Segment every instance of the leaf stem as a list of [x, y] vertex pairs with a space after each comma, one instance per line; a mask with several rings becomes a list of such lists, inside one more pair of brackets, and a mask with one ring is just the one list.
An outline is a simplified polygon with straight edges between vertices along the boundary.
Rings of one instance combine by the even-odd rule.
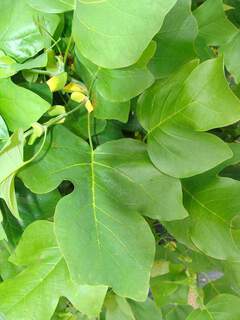
[[63, 62], [65, 67], [66, 64], [68, 55], [72, 41], [72, 33], [71, 35], [68, 42], [67, 47], [65, 52]]
[[91, 113], [88, 113], [88, 137], [91, 150], [93, 151], [93, 144], [91, 134]]
[[37, 69], [31, 69], [30, 71], [34, 73], [46, 75], [50, 76], [53, 74], [50, 72], [45, 70]]

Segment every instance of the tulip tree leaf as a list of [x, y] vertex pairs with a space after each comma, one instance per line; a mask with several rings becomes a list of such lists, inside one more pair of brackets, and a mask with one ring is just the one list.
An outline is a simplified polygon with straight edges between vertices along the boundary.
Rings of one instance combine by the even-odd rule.
[[223, 0], [217, 0], [213, 1], [211, 0], [207, 0], [198, 8], [194, 11], [194, 15], [197, 20], [199, 28], [199, 33], [198, 37], [204, 39], [207, 45], [218, 46], [226, 43], [231, 41], [234, 36], [238, 31], [238, 30], [227, 18], [223, 9]]
[[27, 129], [31, 126], [31, 124], [39, 119], [50, 107], [49, 103], [36, 94], [30, 91], [15, 84], [9, 79], [0, 79], [0, 113], [3, 118], [8, 126], [9, 130], [13, 131], [18, 128]]
[[106, 0], [102, 1], [86, 0], [83, 1], [77, 0], [73, 23], [73, 34], [76, 45], [82, 55], [97, 65], [106, 68], [112, 69], [126, 67], [135, 63], [139, 58], [154, 36], [160, 29], [166, 15], [176, 2], [176, 0], [171, 0], [167, 1], [163, 0], [135, 0], [130, 2], [125, 0]]
[[119, 102], [110, 101], [102, 96], [97, 90], [96, 83], [99, 78], [99, 72], [100, 68], [95, 65], [85, 58], [78, 53], [77, 52], [78, 57], [77, 64], [76, 62], [78, 72], [84, 80], [88, 87], [92, 89], [93, 102], [94, 106], [94, 114], [96, 118], [101, 119], [113, 119], [125, 122], [128, 120], [128, 116], [130, 111], [130, 101]]
[[156, 320], [161, 320], [162, 318], [161, 311], [152, 300], [148, 298], [145, 302], [136, 302], [124, 299], [124, 298], [112, 294], [107, 297], [105, 304], [106, 306], [106, 320], [149, 320], [147, 319]]
[[130, 108], [130, 99], [138, 95], [153, 84], [154, 80], [152, 73], [148, 70], [147, 66], [155, 51], [156, 47], [155, 42], [152, 41], [148, 47], [144, 52], [138, 62], [132, 66], [125, 68], [112, 70], [99, 67], [95, 65], [85, 58], [78, 52], [77, 53], [79, 63], [78, 67], [80, 73], [89, 87], [92, 87], [95, 107], [95, 117], [102, 119], [115, 119], [124, 122], [128, 121], [128, 117]]
[[235, 320], [239, 319], [240, 315], [239, 302], [240, 304], [240, 298], [234, 295], [222, 294], [223, 295], [219, 295], [208, 303], [202, 310], [199, 309], [194, 311], [188, 316], [186, 320], [223, 320], [221, 319], [228, 320]]
[[101, 286], [95, 287], [75, 285], [70, 278], [68, 270], [57, 245], [53, 229], [53, 223], [45, 221], [37, 221], [29, 226], [25, 231], [15, 252], [10, 259], [14, 263], [20, 266], [26, 266], [28, 267], [15, 277], [7, 280], [0, 285], [0, 310], [5, 316], [7, 320], [12, 320], [17, 319], [22, 320], [26, 319], [45, 320], [50, 320], [53, 313], [61, 296], [65, 296], [82, 312], [90, 316], [96, 316], [99, 312], [105, 296], [107, 287]]
[[53, 190], [52, 192], [45, 194], [36, 194], [32, 193], [21, 183], [18, 178], [15, 184], [17, 203], [20, 217], [24, 226], [28, 225], [36, 220], [41, 220], [50, 219], [54, 216], [55, 208], [57, 203], [61, 198], [60, 194], [58, 190]]
[[[184, 228], [184, 233], [189, 236], [184, 239], [187, 246], [189, 241], [191, 247], [191, 240], [195, 246], [204, 253], [216, 259], [240, 261], [240, 242], [238, 221], [240, 208], [240, 202], [237, 196], [240, 191], [240, 182], [227, 177], [222, 177], [218, 175], [221, 170], [230, 163], [238, 162], [240, 157], [236, 154], [231, 160], [209, 172], [204, 173], [198, 176], [183, 180], [184, 200], [184, 204], [189, 213], [189, 217], [178, 223], [174, 222], [164, 223], [168, 230], [178, 239], [179, 235], [181, 238], [183, 233], [180, 229]], [[240, 152], [237, 144], [232, 146], [233, 150], [236, 149]], [[221, 242], [221, 246], [217, 245]]]
[[11, 76], [22, 70], [29, 70], [29, 69], [45, 67], [47, 64], [47, 55], [48, 54], [44, 53], [35, 58], [25, 62], [21, 64], [16, 62], [14, 59], [8, 56], [3, 55], [2, 57], [0, 54], [0, 78], [6, 78]]
[[210, 1], [212, 0], [206, 0], [196, 11], [195, 9], [194, 14], [198, 22], [199, 28], [199, 33], [197, 41], [201, 43], [201, 47], [204, 43], [208, 46], [220, 46], [219, 51], [223, 54], [226, 66], [228, 70], [232, 73], [238, 83], [240, 80], [240, 66], [238, 57], [237, 53], [240, 47], [240, 33], [237, 27], [232, 24], [228, 19], [225, 12], [222, 0]]
[[163, 78], [169, 75], [183, 64], [193, 59], [196, 55], [194, 48], [194, 41], [198, 32], [198, 28], [196, 20], [190, 10], [191, 4], [191, 0], [178, 0], [176, 4], [166, 17], [160, 32], [156, 35], [155, 40], [157, 43], [157, 51], [150, 64], [150, 68], [151, 70], [157, 78]]
[[[143, 94], [139, 101], [138, 110], [138, 117], [143, 127], [147, 130], [148, 144], [148, 152], [151, 159], [156, 166], [162, 171], [170, 175], [178, 177], [187, 177], [195, 175], [205, 171], [217, 165], [232, 156], [232, 152], [226, 144], [214, 135], [203, 132], [217, 127], [226, 126], [239, 120], [240, 118], [240, 103], [238, 99], [230, 90], [224, 76], [222, 58], [209, 60], [197, 66], [197, 61], [191, 62], [184, 66], [174, 75], [165, 81], [159, 81], [152, 87]], [[226, 108], [225, 101], [228, 101], [228, 108]]]
[[48, 13], [61, 13], [67, 11], [73, 10], [75, 6], [75, 0], [31, 0], [27, 0], [27, 3], [33, 8], [40, 11]]
[[34, 10], [29, 6], [27, 4], [27, 0], [2, 0], [0, 3], [0, 49], [4, 51], [5, 54], [10, 56], [18, 62], [22, 62], [32, 57], [44, 48], [50, 46], [51, 40], [47, 34], [48, 31], [52, 36], [59, 22], [59, 17], [56, 15], [47, 15]]
[[[186, 212], [181, 203], [181, 192], [178, 180], [165, 176], [153, 167], [147, 156], [145, 145], [140, 142], [129, 139], [122, 139], [101, 145], [93, 153], [85, 142], [65, 129], [57, 127], [53, 130], [53, 140], [45, 146], [49, 151], [41, 159], [24, 170], [20, 176], [26, 186], [36, 193], [44, 193], [54, 189], [64, 180], [70, 180], [74, 185], [74, 192], [60, 201], [55, 214], [55, 229], [58, 241], [63, 252], [72, 277], [77, 282], [92, 285], [101, 284], [111, 286], [113, 290], [123, 296], [141, 300], [146, 298], [151, 265], [153, 261], [154, 243], [149, 227], [139, 213], [164, 220], [180, 219], [187, 216]], [[160, 189], [167, 197], [160, 199], [159, 194]], [[173, 190], [170, 199], [167, 194], [170, 187]], [[65, 152], [69, 153], [68, 157], [64, 157]], [[140, 166], [143, 174], [139, 175]], [[129, 276], [122, 278], [123, 273]], [[141, 231], [141, 239], [137, 236]], [[52, 161], [53, 157], [56, 161]]]

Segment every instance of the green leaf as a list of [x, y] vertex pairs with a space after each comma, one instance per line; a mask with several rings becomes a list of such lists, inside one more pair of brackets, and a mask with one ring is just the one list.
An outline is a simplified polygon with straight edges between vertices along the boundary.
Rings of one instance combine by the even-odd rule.
[[20, 63], [32, 57], [44, 48], [49, 47], [51, 42], [48, 33], [53, 34], [59, 22], [59, 17], [56, 15], [51, 15], [43, 14], [30, 8], [27, 4], [27, 0], [2, 0], [0, 4], [0, 49], [4, 51], [5, 54], [11, 57]]
[[178, 0], [176, 4], [166, 17], [160, 32], [156, 35], [155, 40], [157, 43], [157, 51], [154, 57], [150, 63], [150, 69], [157, 78], [163, 78], [167, 76], [177, 69], [183, 64], [193, 59], [196, 55], [194, 48], [194, 42], [198, 32], [198, 28], [196, 20], [191, 12], [191, 0]]
[[211, 46], [220, 46], [219, 51], [223, 54], [225, 63], [228, 71], [232, 73], [238, 83], [240, 80], [240, 66], [238, 57], [237, 53], [240, 47], [240, 32], [228, 19], [225, 12], [222, 0], [210, 1], [212, 0], [206, 0], [196, 11], [195, 9], [194, 14], [198, 22], [199, 28], [199, 33], [197, 43], [200, 43], [202, 48], [204, 45]]
[[157, 306], [154, 301], [149, 298], [144, 302], [139, 302], [129, 301], [131, 308], [135, 317], [135, 320], [150, 320], [148, 319], [155, 320], [160, 320], [162, 319], [162, 315], [160, 310]]
[[171, 273], [162, 276], [156, 277], [151, 279], [151, 288], [155, 302], [160, 308], [170, 303], [187, 304], [189, 288], [189, 282], [185, 274], [186, 273]]
[[10, 262], [8, 260], [12, 252], [12, 250], [9, 244], [5, 241], [0, 241], [0, 276], [3, 281], [4, 281], [9, 278], [13, 277], [19, 273], [21, 269], [21, 266], [20, 268], [16, 266]]
[[78, 60], [77, 67], [79, 74], [93, 91], [93, 96], [95, 108], [95, 117], [102, 119], [113, 119], [125, 122], [127, 121], [130, 109], [130, 104], [129, 100], [138, 95], [153, 84], [154, 80], [152, 73], [148, 70], [147, 65], [149, 61], [155, 52], [156, 46], [154, 42], [151, 42], [147, 49], [146, 49], [137, 63], [130, 67], [114, 70], [101, 68], [95, 65], [85, 58], [77, 51]]
[[77, 308], [90, 316], [95, 316], [99, 313], [106, 291], [106, 287], [97, 287], [79, 286], [73, 283], [69, 276], [68, 270], [59, 250], [54, 236], [53, 223], [45, 221], [39, 221], [30, 225], [25, 231], [15, 253], [11, 258], [11, 261], [20, 266], [27, 266], [27, 268], [16, 276], [3, 282], [0, 286], [0, 310], [5, 316], [7, 320], [13, 320], [17, 319], [22, 320], [30, 319], [39, 320], [46, 320], [50, 319], [57, 305], [59, 298], [62, 296], [68, 297]]
[[22, 70], [29, 70], [29, 69], [45, 67], [47, 64], [47, 55], [48, 54], [44, 53], [35, 58], [27, 61], [21, 64], [16, 62], [15, 60], [8, 56], [3, 55], [2, 57], [0, 54], [0, 78], [6, 78], [11, 76]]
[[111, 294], [107, 299], [105, 304], [106, 306], [106, 320], [135, 320], [135, 318], [130, 306], [127, 301], [127, 300], [123, 298], [113, 294]]
[[75, 0], [66, 0], [68, 1], [62, 0], [27, 0], [27, 3], [33, 8], [39, 11], [45, 12], [48, 13], [61, 13], [67, 11], [73, 10], [75, 6]]
[[[65, 124], [67, 128], [68, 128], [77, 135], [85, 139], [89, 138], [88, 137], [88, 113], [86, 109], [87, 108], [83, 108], [79, 110], [79, 112], [74, 113], [69, 117], [68, 118]], [[104, 130], [106, 126], [106, 121], [102, 119], [96, 119], [92, 118], [90, 124], [92, 135], [98, 134], [104, 131]]]
[[8, 139], [9, 136], [7, 127], [2, 117], [0, 115], [0, 140], [4, 140]]
[[2, 219], [3, 221], [1, 212], [0, 210], [0, 240], [4, 240], [3, 239], [7, 240], [7, 237], [2, 224]]
[[0, 176], [0, 198], [4, 199], [7, 205], [13, 214], [17, 217], [19, 217], [15, 193], [14, 183], [14, 179], [17, 172], [24, 164], [23, 155], [23, 151], [24, 139], [23, 132], [20, 130], [14, 133], [11, 137], [9, 141], [3, 148], [0, 152], [0, 165], [1, 169]]
[[18, 128], [27, 129], [31, 126], [31, 124], [39, 119], [50, 107], [48, 103], [40, 97], [32, 92], [26, 89], [22, 88], [15, 84], [9, 79], [0, 79], [0, 113], [3, 118], [8, 126], [9, 130], [13, 131]]
[[[164, 175], [154, 168], [147, 157], [145, 144], [129, 139], [123, 139], [101, 145], [93, 153], [85, 142], [72, 134], [64, 128], [56, 127], [53, 131], [53, 140], [46, 144], [45, 150], [49, 150], [42, 159], [24, 170], [21, 175], [24, 182], [33, 192], [44, 193], [54, 189], [64, 180], [71, 180], [74, 185], [74, 192], [59, 202], [55, 215], [56, 232], [57, 238], [65, 257], [73, 279], [78, 282], [89, 284], [102, 284], [110, 286], [120, 295], [143, 301], [147, 295], [150, 270], [153, 262], [154, 244], [150, 229], [144, 219], [139, 215], [138, 211], [148, 216], [167, 220], [180, 219], [187, 214], [181, 203], [181, 193], [179, 181]], [[166, 194], [166, 198], [159, 199], [159, 190]], [[173, 191], [169, 198], [167, 191], [170, 187]], [[120, 281], [121, 273], [129, 275]], [[139, 175], [140, 167], [143, 174]], [[137, 237], [140, 232], [142, 237]], [[68, 157], [64, 157], [67, 151]], [[67, 209], [68, 215], [64, 214]], [[52, 159], [57, 159], [53, 163]]]
[[114, 102], [107, 100], [101, 96], [98, 92], [94, 92], [93, 95], [93, 99], [95, 106], [94, 110], [94, 114], [97, 119], [103, 119], [101, 120], [108, 119], [113, 119], [126, 123], [128, 120], [130, 109], [130, 101], [122, 102]]
[[51, 192], [46, 194], [40, 195], [35, 194], [26, 188], [24, 186], [19, 180], [17, 180], [16, 187], [16, 194], [19, 213], [23, 224], [25, 227], [36, 220], [42, 220], [52, 218], [54, 214], [55, 208], [57, 203], [61, 198], [60, 194], [58, 190], [54, 190]]
[[0, 115], [0, 151], [3, 146], [4, 146], [7, 141], [9, 137], [9, 135], [7, 127], [2, 117]]
[[150, 71], [146, 68], [149, 61], [155, 52], [156, 46], [155, 42], [151, 42], [150, 44], [136, 64], [126, 68], [112, 70], [108, 69], [101, 68], [95, 65], [83, 57], [78, 53], [79, 59], [86, 69], [90, 72], [95, 72], [92, 76], [92, 80], [94, 79], [94, 75], [96, 75], [96, 89], [104, 98], [114, 102], [122, 102], [127, 101], [143, 92], [146, 89], [152, 85], [154, 81], [154, 78]]
[[23, 231], [22, 227], [16, 217], [13, 216], [9, 209], [4, 201], [0, 201], [0, 209], [3, 217], [3, 221], [2, 224], [9, 243], [11, 247], [15, 247], [18, 243]]
[[[178, 222], [164, 223], [168, 230], [178, 239], [182, 237], [182, 233], [181, 228], [188, 236], [188, 240], [182, 241], [186, 244], [193, 242], [195, 246], [205, 254], [217, 259], [239, 261], [240, 247], [240, 242], [238, 221], [239, 217], [240, 203], [238, 196], [240, 189], [240, 182], [229, 178], [218, 176], [218, 172], [224, 167], [221, 164], [217, 169], [192, 178], [183, 180], [184, 200], [184, 204], [189, 213], [189, 218]], [[225, 166], [229, 163], [226, 161]]]
[[198, 8], [194, 11], [194, 15], [197, 20], [199, 28], [199, 33], [198, 37], [204, 40], [207, 45], [216, 46], [220, 46], [227, 43], [231, 41], [234, 36], [238, 33], [238, 29], [228, 20], [223, 9], [223, 0], [217, 0], [213, 1], [211, 0], [207, 0]]
[[240, 32], [238, 32], [231, 42], [224, 45], [220, 48], [220, 52], [222, 52], [224, 56], [224, 60], [228, 70], [234, 77], [237, 83], [239, 83], [240, 81], [240, 65], [237, 53], [240, 49]]
[[221, 294], [223, 295], [219, 295], [207, 304], [204, 309], [200, 310], [200, 309], [194, 311], [188, 316], [186, 320], [238, 320], [240, 316], [240, 310], [239, 308], [240, 298], [233, 295]]
[[155, 320], [161, 320], [162, 318], [161, 312], [156, 305], [152, 300], [148, 298], [145, 302], [136, 302], [122, 298], [111, 293], [107, 298], [105, 303], [106, 309], [106, 320], [150, 320], [148, 319]]
[[159, 31], [166, 15], [176, 2], [176, 0], [171, 0], [167, 1], [161, 0], [152, 0], [148, 1], [144, 0], [135, 0], [130, 2], [125, 0], [120, 2], [117, 0], [108, 0], [100, 1], [91, 0], [83, 1], [77, 0], [76, 8], [73, 21], [73, 34], [76, 45], [81, 54], [97, 65], [108, 69], [126, 67], [133, 64], [139, 59], [143, 52], [150, 42], [155, 34]]
[[[195, 61], [189, 63], [181, 68], [177, 73], [166, 80], [158, 82], [140, 97], [138, 108], [138, 117], [143, 127], [148, 131], [147, 135], [148, 139], [148, 152], [151, 159], [156, 166], [162, 171], [170, 175], [177, 177], [187, 177], [195, 175], [205, 171], [217, 165], [232, 156], [232, 152], [226, 144], [214, 135], [202, 132], [215, 128], [229, 125], [240, 119], [240, 104], [238, 99], [231, 91], [224, 76], [222, 58], [217, 58], [205, 62], [197, 66]], [[225, 101], [229, 102], [227, 110]]]
[[166, 320], [181, 320], [186, 319], [187, 316], [191, 313], [192, 309], [192, 307], [188, 305], [173, 305], [171, 309], [166, 313]]

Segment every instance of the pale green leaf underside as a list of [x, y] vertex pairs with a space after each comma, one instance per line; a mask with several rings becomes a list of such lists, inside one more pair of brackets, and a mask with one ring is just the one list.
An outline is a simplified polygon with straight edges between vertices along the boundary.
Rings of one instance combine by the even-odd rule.
[[165, 16], [177, 0], [134, 0], [130, 1], [124, 0], [100, 0], [95, 1], [87, 0], [77, 0], [73, 23], [73, 34], [76, 45], [80, 52], [87, 58], [97, 65], [110, 69], [115, 68], [122, 68], [134, 64], [139, 58], [154, 36], [160, 29]]
[[14, 184], [14, 178], [18, 170], [24, 165], [23, 154], [23, 147], [24, 141], [23, 132], [20, 130], [14, 133], [8, 141], [0, 152], [0, 165], [1, 169], [0, 174], [0, 198], [4, 199], [8, 207], [13, 214], [18, 218], [18, 212]]
[[[149, 277], [154, 251], [154, 244], [150, 229], [145, 221], [137, 211], [145, 215], [166, 220], [179, 219], [188, 216], [181, 203], [181, 191], [179, 183], [176, 179], [165, 176], [153, 167], [148, 159], [144, 144], [130, 139], [124, 139], [107, 143], [99, 147], [92, 154], [88, 145], [82, 140], [63, 128], [56, 127], [53, 131], [53, 138], [51, 147], [45, 157], [22, 172], [21, 177], [26, 185], [36, 193], [43, 193], [54, 189], [64, 180], [70, 180], [75, 186], [74, 192], [61, 200], [57, 206], [55, 217], [55, 225], [56, 234], [73, 279], [79, 283], [94, 284], [104, 284], [112, 287], [118, 294], [140, 300], [144, 300], [147, 294]], [[172, 192], [169, 197], [166, 192], [171, 188]], [[159, 198], [160, 189], [163, 196]], [[141, 238], [137, 237], [141, 232]], [[140, 169], [142, 174], [138, 175]]]

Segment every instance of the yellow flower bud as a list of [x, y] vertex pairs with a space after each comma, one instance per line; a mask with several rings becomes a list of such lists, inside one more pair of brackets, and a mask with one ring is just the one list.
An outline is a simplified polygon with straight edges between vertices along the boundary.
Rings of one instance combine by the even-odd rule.
[[80, 92], [73, 92], [71, 95], [71, 99], [76, 102], [80, 103], [84, 101], [84, 100], [88, 98], [82, 93]]
[[83, 93], [87, 93], [87, 88], [82, 84], [71, 82], [65, 86], [64, 89], [65, 92], [68, 93], [78, 92]]
[[94, 109], [92, 104], [90, 100], [88, 100], [85, 104], [85, 108], [87, 109], [88, 113], [91, 113], [93, 110]]
[[55, 76], [54, 76], [47, 81], [47, 85], [49, 86], [51, 92], [53, 92], [58, 91], [63, 89], [66, 83], [67, 79], [67, 73], [65, 72], [63, 72], [59, 74]]

